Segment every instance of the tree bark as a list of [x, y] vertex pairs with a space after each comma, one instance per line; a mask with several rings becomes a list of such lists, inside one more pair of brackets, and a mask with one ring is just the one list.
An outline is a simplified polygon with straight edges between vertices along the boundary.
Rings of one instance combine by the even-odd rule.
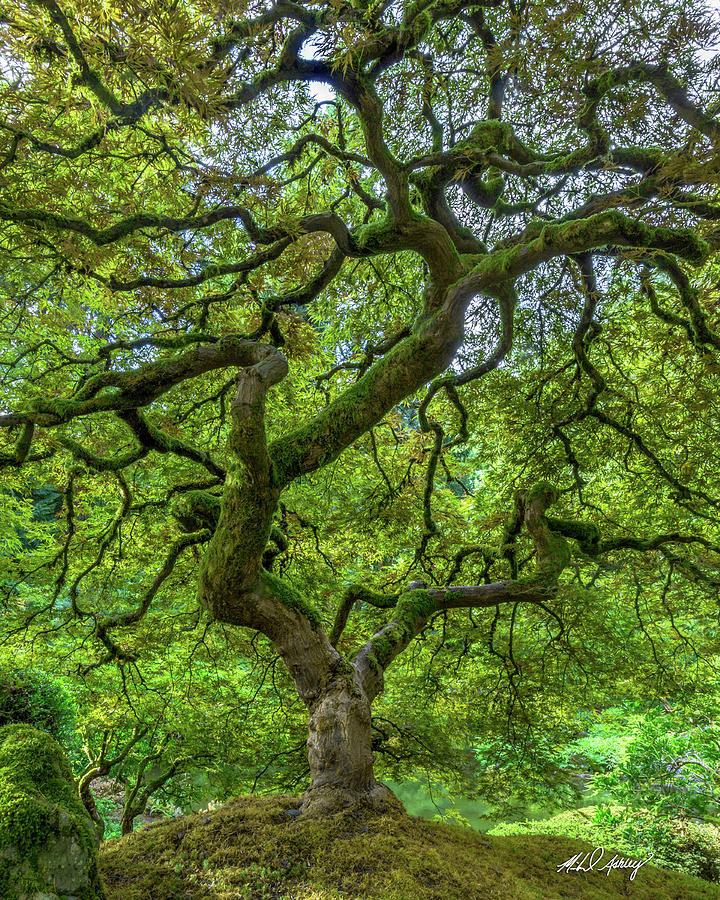
[[98, 843], [103, 840], [105, 831], [105, 823], [99, 811], [94, 797], [91, 790], [91, 785], [94, 780], [108, 774], [109, 768], [106, 771], [104, 767], [95, 767], [89, 771], [85, 771], [80, 778], [78, 782], [78, 792], [81, 800], [92, 820], [96, 830], [97, 834]]
[[121, 821], [121, 836], [132, 834], [134, 829], [134, 821], [137, 815], [139, 815], [145, 810], [143, 809], [138, 812], [134, 809], [130, 810], [125, 807], [123, 810]]
[[342, 808], [361, 805], [376, 808], [391, 807], [402, 808], [390, 790], [375, 779], [373, 769], [374, 758], [371, 748], [371, 701], [360, 686], [357, 674], [353, 667], [351, 672], [345, 670], [335, 673], [325, 688], [309, 706], [308, 759], [312, 783], [303, 798], [302, 811], [317, 815], [328, 814]]

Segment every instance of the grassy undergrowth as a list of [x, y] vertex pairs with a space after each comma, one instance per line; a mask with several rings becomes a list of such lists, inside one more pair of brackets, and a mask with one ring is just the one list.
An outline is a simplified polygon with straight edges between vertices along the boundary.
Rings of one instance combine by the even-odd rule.
[[488, 837], [471, 829], [419, 820], [397, 814], [381, 816], [343, 814], [321, 821], [308, 821], [287, 814], [299, 803], [296, 797], [239, 798], [216, 810], [149, 826], [130, 836], [106, 842], [101, 851], [101, 866], [110, 900], [338, 900], [343, 897], [370, 900], [542, 900], [567, 897], [594, 900], [627, 896], [643, 900], [662, 898], [677, 900], [720, 900], [720, 887], [701, 880], [644, 865], [631, 882], [629, 871], [557, 874], [556, 867], [574, 854], [592, 847], [579, 841], [555, 836]]
[[709, 881], [720, 882], [720, 827], [707, 823], [699, 823], [686, 819], [670, 819], [654, 815], [649, 811], [634, 810], [628, 815], [622, 807], [605, 808], [587, 807], [583, 809], [569, 810], [547, 820], [505, 823], [491, 830], [491, 834], [504, 836], [538, 834], [557, 835], [585, 840], [597, 845], [611, 846], [624, 855], [646, 858], [652, 852], [654, 864], [664, 868], [677, 870], [698, 876]]

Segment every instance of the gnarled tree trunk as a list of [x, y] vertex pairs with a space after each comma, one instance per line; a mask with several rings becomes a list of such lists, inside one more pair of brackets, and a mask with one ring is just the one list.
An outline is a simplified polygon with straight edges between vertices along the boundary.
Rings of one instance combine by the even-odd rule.
[[302, 810], [317, 814], [333, 811], [339, 808], [359, 804], [376, 807], [398, 804], [390, 790], [375, 779], [371, 746], [371, 701], [360, 684], [357, 672], [340, 671], [332, 677], [326, 687], [309, 706], [308, 760], [311, 774], [311, 784], [304, 797]]
[[[524, 523], [536, 547], [536, 568], [532, 576], [494, 584], [429, 590], [415, 586], [393, 597], [376, 595], [362, 587], [357, 598], [347, 592], [329, 639], [322, 627], [319, 611], [286, 580], [269, 573], [263, 564], [279, 495], [297, 473], [311, 471], [338, 454], [351, 437], [373, 423], [427, 373], [422, 364], [422, 352], [432, 348], [438, 368], [449, 361], [458, 335], [446, 336], [440, 326], [419, 325], [414, 352], [399, 351], [400, 370], [384, 363], [366, 375], [361, 396], [350, 399], [351, 415], [343, 404], [336, 403], [312, 440], [300, 428], [284, 446], [266, 444], [265, 405], [267, 390], [287, 375], [287, 363], [278, 350], [260, 345], [256, 349], [257, 362], [239, 371], [237, 396], [231, 407], [230, 462], [217, 523], [202, 562], [199, 599], [214, 618], [227, 623], [254, 628], [267, 636], [284, 662], [309, 713], [308, 758], [312, 780], [301, 805], [304, 814], [325, 815], [351, 805], [402, 808], [389, 789], [375, 780], [371, 744], [371, 704], [383, 687], [384, 672], [437, 611], [466, 607], [492, 607], [521, 600], [540, 602], [552, 598], [569, 556], [565, 539], [555, 532], [564, 524], [558, 520], [551, 529], [545, 513], [558, 497], [555, 488], [544, 482], [519, 496], [511, 530], [514, 535]], [[365, 600], [373, 606], [390, 609], [389, 619], [358, 652], [352, 663], [336, 649], [354, 599]]]

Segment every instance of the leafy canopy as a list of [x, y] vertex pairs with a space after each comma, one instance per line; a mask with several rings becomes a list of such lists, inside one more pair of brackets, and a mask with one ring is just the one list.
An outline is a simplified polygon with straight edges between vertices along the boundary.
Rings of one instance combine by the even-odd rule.
[[[717, 639], [720, 316], [715, 255], [720, 241], [717, 15], [709, 6], [677, 0], [583, 4], [455, 0], [245, 3], [24, 0], [0, 5], [0, 219], [2, 506], [3, 651], [54, 660], [102, 683], [104, 665], [120, 667], [114, 689], [128, 691], [127, 677], [165, 678], [169, 659], [213, 659], [204, 635], [223, 632], [196, 604], [202, 557], [226, 539], [217, 526], [221, 498], [238, 474], [256, 473], [246, 447], [228, 444], [237, 371], [256, 367], [281, 347], [290, 369], [269, 394], [264, 424], [278, 497], [262, 509], [246, 506], [241, 532], [263, 537], [242, 550], [275, 599], [324, 629], [348, 658], [361, 651], [383, 669], [419, 634], [376, 706], [375, 745], [398, 778], [420, 764], [449, 767], [464, 788], [503, 791], [489, 763], [517, 765], [517, 745], [533, 753], [526, 777], [554, 772], [556, 743], [577, 703], [701, 690], [713, 679]], [[429, 582], [432, 606], [410, 608], [397, 600], [413, 577]], [[39, 517], [33, 499], [52, 486], [58, 513]]]

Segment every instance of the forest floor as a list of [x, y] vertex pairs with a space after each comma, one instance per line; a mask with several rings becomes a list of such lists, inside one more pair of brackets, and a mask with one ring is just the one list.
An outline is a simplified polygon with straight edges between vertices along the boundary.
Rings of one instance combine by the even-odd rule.
[[299, 803], [298, 797], [240, 797], [217, 809], [148, 826], [128, 836], [104, 842], [101, 849], [101, 865], [109, 900], [354, 900], [529, 900], [632, 898], [639, 900], [720, 900], [720, 886], [685, 875], [644, 865], [631, 877], [633, 869], [602, 871], [614, 854], [606, 850], [591, 872], [557, 872], [558, 866], [575, 855], [593, 850], [590, 844], [553, 836], [490, 837], [468, 828], [432, 822], [403, 815], [340, 814], [330, 819], [310, 820], [292, 814]]

